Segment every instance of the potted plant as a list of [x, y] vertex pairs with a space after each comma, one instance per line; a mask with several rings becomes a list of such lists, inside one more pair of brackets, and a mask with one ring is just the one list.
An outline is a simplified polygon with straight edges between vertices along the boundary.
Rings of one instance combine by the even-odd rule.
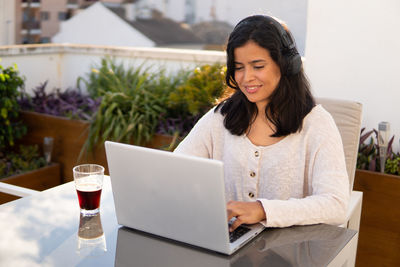
[[[69, 88], [63, 91], [60, 89], [47, 90], [47, 81], [34, 88], [32, 96], [24, 92], [22, 94], [18, 101], [21, 107], [21, 118], [27, 126], [29, 134], [23, 137], [21, 142], [25, 144], [34, 144], [40, 142], [44, 137], [49, 136], [53, 137], [54, 141], [53, 153], [52, 158], [61, 164], [61, 171], [63, 182], [72, 180], [72, 168], [79, 163], [77, 160], [82, 147], [87, 137], [87, 132], [90, 120], [100, 103], [100, 99], [93, 99], [88, 94], [82, 93], [78, 88]], [[96, 158], [90, 160], [96, 161]]]
[[224, 90], [224, 68], [219, 64], [200, 66], [191, 71], [181, 71], [174, 75], [167, 75], [164, 69], [151, 73], [148, 68], [141, 67], [125, 69], [122, 64], [118, 65], [112, 60], [104, 58], [99, 67], [93, 68], [87, 79], [80, 78], [78, 82], [83, 82], [92, 97], [101, 97], [101, 103], [91, 123], [88, 138], [86, 142], [84, 151], [92, 151], [94, 147], [101, 146], [105, 140], [113, 140], [119, 142], [129, 143], [159, 148], [173, 149], [177, 140], [185, 135], [205, 112], [212, 107], [223, 94]]
[[165, 70], [161, 69], [155, 73], [150, 73], [148, 69], [142, 66], [135, 68], [124, 69], [123, 65], [117, 65], [113, 60], [105, 58], [101, 63], [101, 67], [93, 68], [87, 80], [81, 77], [79, 81], [83, 82], [92, 97], [101, 97], [102, 101], [92, 124], [87, 145], [89, 150], [98, 142], [103, 142], [107, 139], [122, 142], [131, 142], [142, 145], [148, 143], [156, 133], [161, 134], [173, 134], [178, 131], [181, 135], [190, 130], [200, 115], [210, 108], [222, 94], [223, 88], [223, 67], [217, 64], [211, 66], [207, 65], [197, 68], [193, 71], [181, 71], [174, 75], [167, 75]]
[[[225, 69], [220, 65], [205, 65], [192, 70], [183, 70], [173, 74], [168, 74], [162, 69], [154, 73], [143, 66], [135, 68], [126, 68], [121, 64], [117, 64], [109, 58], [104, 58], [99, 66], [94, 66], [85, 78], [80, 77], [77, 82], [78, 88], [65, 90], [62, 94], [59, 89], [49, 92], [45, 89], [47, 82], [34, 89], [34, 96], [25, 96], [19, 101], [24, 110], [32, 110], [22, 112], [22, 118], [27, 123], [30, 135], [23, 139], [25, 143], [35, 143], [46, 135], [53, 136], [55, 140], [54, 159], [62, 164], [62, 176], [66, 182], [72, 180], [72, 167], [81, 162], [95, 162], [106, 167], [107, 173], [107, 165], [103, 143], [107, 140], [136, 144], [151, 147], [171, 150], [192, 127], [204, 112], [213, 106], [222, 94]], [[73, 108], [65, 108], [73, 103], [81, 103]], [[88, 94], [81, 93], [85, 90], [78, 87], [84, 84]], [[86, 112], [76, 110], [89, 106]], [[198, 88], [208, 88], [204, 92]]]
[[[19, 75], [18, 70], [16, 65], [4, 69], [0, 64], [0, 151], [0, 181], [37, 190], [43, 190], [59, 184], [59, 164], [53, 164], [48, 166], [44, 158], [40, 156], [38, 146], [27, 146], [17, 145], [18, 140], [26, 134], [26, 127], [19, 118], [20, 108], [17, 99], [19, 95], [18, 88], [22, 87], [24, 83], [23, 79]], [[0, 200], [3, 204], [9, 197], [2, 194]]]
[[[398, 226], [400, 215], [400, 211], [398, 207], [400, 203], [400, 178], [399, 174], [400, 166], [400, 155], [392, 150], [394, 135], [388, 144], [387, 154], [385, 166], [380, 166], [379, 153], [379, 147], [377, 143], [378, 132], [374, 129], [365, 133], [362, 128], [360, 138], [359, 151], [357, 161], [357, 167], [354, 184], [354, 190], [363, 191], [363, 198], [357, 259], [367, 258], [388, 265], [394, 264], [388, 259], [393, 259], [393, 252], [400, 250], [400, 245], [398, 241]], [[370, 251], [375, 251], [373, 259], [371, 257]], [[382, 167], [384, 167], [384, 173], [380, 172]]]

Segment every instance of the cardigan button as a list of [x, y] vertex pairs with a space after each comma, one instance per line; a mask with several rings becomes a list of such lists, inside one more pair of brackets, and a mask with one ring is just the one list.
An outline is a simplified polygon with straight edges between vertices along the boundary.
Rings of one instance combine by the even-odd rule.
[[259, 151], [255, 151], [255, 157], [259, 157]]
[[249, 192], [248, 196], [251, 198], [252, 198], [256, 195], [253, 194], [255, 193]]
[[250, 175], [251, 177], [255, 177], [256, 175], [257, 174], [253, 171], [249, 173], [251, 174]]

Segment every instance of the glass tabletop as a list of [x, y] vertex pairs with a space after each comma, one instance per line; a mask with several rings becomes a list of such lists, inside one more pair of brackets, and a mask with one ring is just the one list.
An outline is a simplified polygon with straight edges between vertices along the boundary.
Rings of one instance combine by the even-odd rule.
[[78, 200], [73, 182], [68, 183], [37, 194], [4, 204], [0, 206], [0, 227], [1, 231], [0, 246], [0, 266], [263, 266], [267, 265], [276, 266], [326, 266], [332, 261], [349, 241], [356, 235], [355, 231], [334, 226], [321, 224], [309, 226], [300, 226], [278, 229], [267, 228], [264, 232], [230, 257], [210, 251], [123, 227], [117, 224], [111, 187], [110, 178], [106, 175], [104, 182], [99, 215], [90, 217], [80, 216]]

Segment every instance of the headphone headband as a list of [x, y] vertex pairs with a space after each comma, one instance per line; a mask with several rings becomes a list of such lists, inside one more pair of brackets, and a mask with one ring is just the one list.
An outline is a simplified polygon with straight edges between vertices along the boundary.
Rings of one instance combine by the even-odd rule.
[[264, 16], [270, 23], [274, 25], [279, 32], [280, 36], [281, 36], [282, 44], [284, 48], [289, 50], [294, 49], [297, 51], [296, 47], [295, 47], [295, 43], [292, 37], [289, 32], [287, 32], [285, 28], [282, 25], [282, 24], [273, 18], [269, 16]]
[[256, 15], [254, 16], [248, 17], [239, 22], [234, 29], [234, 31], [238, 27], [248, 23], [248, 18], [264, 18], [277, 29], [281, 40], [282, 48], [281, 52], [287, 63], [286, 71], [287, 75], [291, 75], [296, 74], [301, 70], [302, 63], [301, 58], [298, 52], [295, 44], [294, 39], [290, 33], [284, 28], [282, 24], [270, 16], [264, 15]]

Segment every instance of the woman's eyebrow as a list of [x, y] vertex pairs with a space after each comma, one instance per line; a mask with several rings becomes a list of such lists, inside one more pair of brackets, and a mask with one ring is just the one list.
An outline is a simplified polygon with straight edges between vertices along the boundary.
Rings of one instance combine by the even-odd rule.
[[267, 61], [263, 59], [258, 59], [256, 60], [250, 61], [250, 64], [264, 63]]
[[[266, 63], [265, 62], [267, 61], [263, 59], [258, 59], [256, 60], [250, 61], [249, 64]], [[236, 62], [235, 60], [234, 64], [241, 65], [242, 65], [244, 64], [240, 62]]]

